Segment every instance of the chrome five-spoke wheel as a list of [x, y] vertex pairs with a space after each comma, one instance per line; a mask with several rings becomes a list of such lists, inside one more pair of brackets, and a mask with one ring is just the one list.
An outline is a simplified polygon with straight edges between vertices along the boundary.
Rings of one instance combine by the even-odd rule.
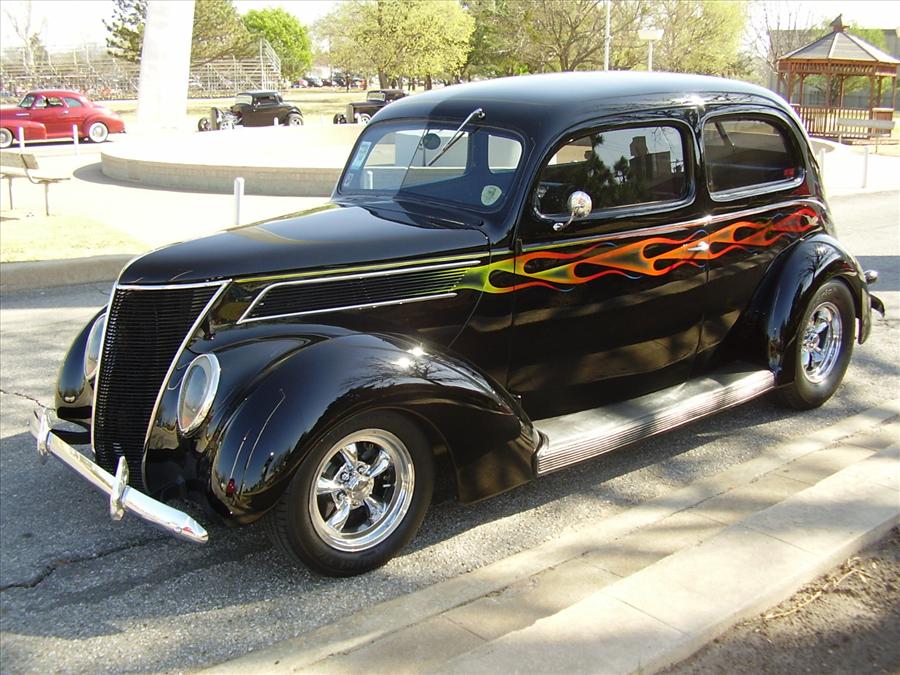
[[843, 329], [840, 311], [833, 303], [826, 301], [815, 307], [808, 320], [802, 340], [800, 355], [803, 373], [810, 382], [820, 383], [829, 376], [838, 360], [841, 350]]
[[278, 504], [268, 513], [265, 521], [272, 541], [288, 558], [331, 576], [348, 576], [362, 573], [383, 565], [412, 540], [422, 521], [431, 499], [434, 479], [434, 462], [431, 445], [420, 427], [412, 418], [393, 411], [372, 411], [357, 415], [331, 428], [310, 449], [302, 449], [304, 457]]
[[415, 472], [411, 456], [404, 443], [395, 435], [382, 429], [365, 429], [343, 438], [327, 452], [316, 470], [315, 490], [310, 492], [309, 505], [312, 524], [323, 541], [337, 550], [350, 552], [365, 549], [384, 541], [398, 526], [409, 509], [415, 483]]
[[815, 291], [802, 314], [797, 317], [793, 371], [793, 379], [777, 391], [778, 398], [788, 406], [799, 409], [810, 409], [821, 405], [832, 396], [840, 385], [849, 363], [853, 348], [855, 312], [853, 298], [846, 284], [836, 278], [826, 282]]

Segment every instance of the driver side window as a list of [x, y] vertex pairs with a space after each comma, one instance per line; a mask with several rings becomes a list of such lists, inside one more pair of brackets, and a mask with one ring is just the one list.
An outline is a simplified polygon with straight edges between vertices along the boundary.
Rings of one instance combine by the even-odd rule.
[[660, 204], [682, 200], [687, 196], [688, 188], [685, 171], [685, 155], [682, 135], [675, 127], [659, 125], [594, 131], [571, 140], [557, 150], [544, 167], [541, 173], [535, 198], [535, 206], [540, 215], [561, 217], [568, 213], [567, 201], [574, 191], [585, 191], [591, 198], [594, 212], [631, 205]]

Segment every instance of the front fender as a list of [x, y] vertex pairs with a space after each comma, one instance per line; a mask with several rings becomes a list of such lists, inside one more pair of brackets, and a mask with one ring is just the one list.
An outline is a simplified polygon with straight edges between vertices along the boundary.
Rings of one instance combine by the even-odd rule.
[[784, 253], [786, 257], [772, 282], [763, 288], [757, 300], [757, 311], [764, 317], [763, 330], [768, 366], [775, 373], [778, 384], [790, 383], [794, 370], [795, 341], [801, 316], [812, 296], [821, 285], [836, 277], [847, 285], [853, 297], [859, 326], [858, 339], [860, 343], [866, 341], [871, 328], [871, 302], [863, 271], [854, 257], [834, 238], [825, 234], [819, 234], [800, 242]]
[[84, 360], [86, 347], [91, 328], [98, 317], [106, 311], [105, 306], [95, 314], [83, 327], [73, 340], [62, 362], [58, 373], [55, 400], [56, 413], [59, 418], [84, 424], [90, 421], [93, 395], [93, 381], [88, 381], [84, 372]]
[[212, 495], [239, 521], [252, 521], [275, 504], [303, 459], [326, 432], [336, 424], [363, 410], [392, 409], [415, 418], [434, 442], [447, 448], [453, 465], [460, 502], [470, 502], [514, 487], [533, 478], [530, 459], [539, 439], [531, 423], [514, 398], [471, 365], [455, 357], [419, 347], [414, 341], [395, 336], [354, 333], [313, 340], [266, 367], [265, 372], [221, 421], [217, 428], [209, 430], [207, 447]]

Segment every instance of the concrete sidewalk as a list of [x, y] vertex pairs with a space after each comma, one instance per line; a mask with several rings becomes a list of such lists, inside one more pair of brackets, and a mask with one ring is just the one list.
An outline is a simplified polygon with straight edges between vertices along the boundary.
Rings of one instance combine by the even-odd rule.
[[768, 454], [668, 494], [585, 529], [568, 532], [553, 541], [481, 569], [363, 611], [311, 633], [212, 668], [214, 673], [339, 673], [362, 669], [377, 673], [610, 672], [653, 672], [683, 659], [741, 619], [777, 604], [804, 584], [887, 532], [900, 518], [900, 399], [826, 427], [810, 437], [775, 446]]

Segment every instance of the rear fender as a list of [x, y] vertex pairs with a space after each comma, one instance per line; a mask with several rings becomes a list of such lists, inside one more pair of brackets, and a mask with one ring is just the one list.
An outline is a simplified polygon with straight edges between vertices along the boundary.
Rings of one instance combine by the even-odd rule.
[[871, 328], [871, 301], [863, 272], [855, 258], [834, 238], [825, 234], [817, 234], [787, 250], [778, 273], [772, 276], [772, 281], [761, 288], [750, 314], [762, 317], [762, 335], [768, 367], [775, 373], [777, 384], [785, 384], [791, 381], [794, 371], [794, 350], [799, 321], [813, 294], [825, 283], [832, 279], [838, 279], [847, 285], [853, 298], [858, 325], [858, 339], [860, 343], [866, 341]]
[[330, 428], [357, 413], [375, 409], [396, 410], [421, 422], [428, 436], [446, 446], [451, 458], [460, 501], [471, 502], [514, 487], [533, 478], [530, 459], [538, 441], [537, 433], [516, 400], [475, 368], [460, 359], [416, 346], [415, 342], [400, 337], [354, 333], [313, 342], [272, 364], [209, 436], [210, 486], [213, 495], [238, 521], [251, 522], [275, 504], [303, 459]]

